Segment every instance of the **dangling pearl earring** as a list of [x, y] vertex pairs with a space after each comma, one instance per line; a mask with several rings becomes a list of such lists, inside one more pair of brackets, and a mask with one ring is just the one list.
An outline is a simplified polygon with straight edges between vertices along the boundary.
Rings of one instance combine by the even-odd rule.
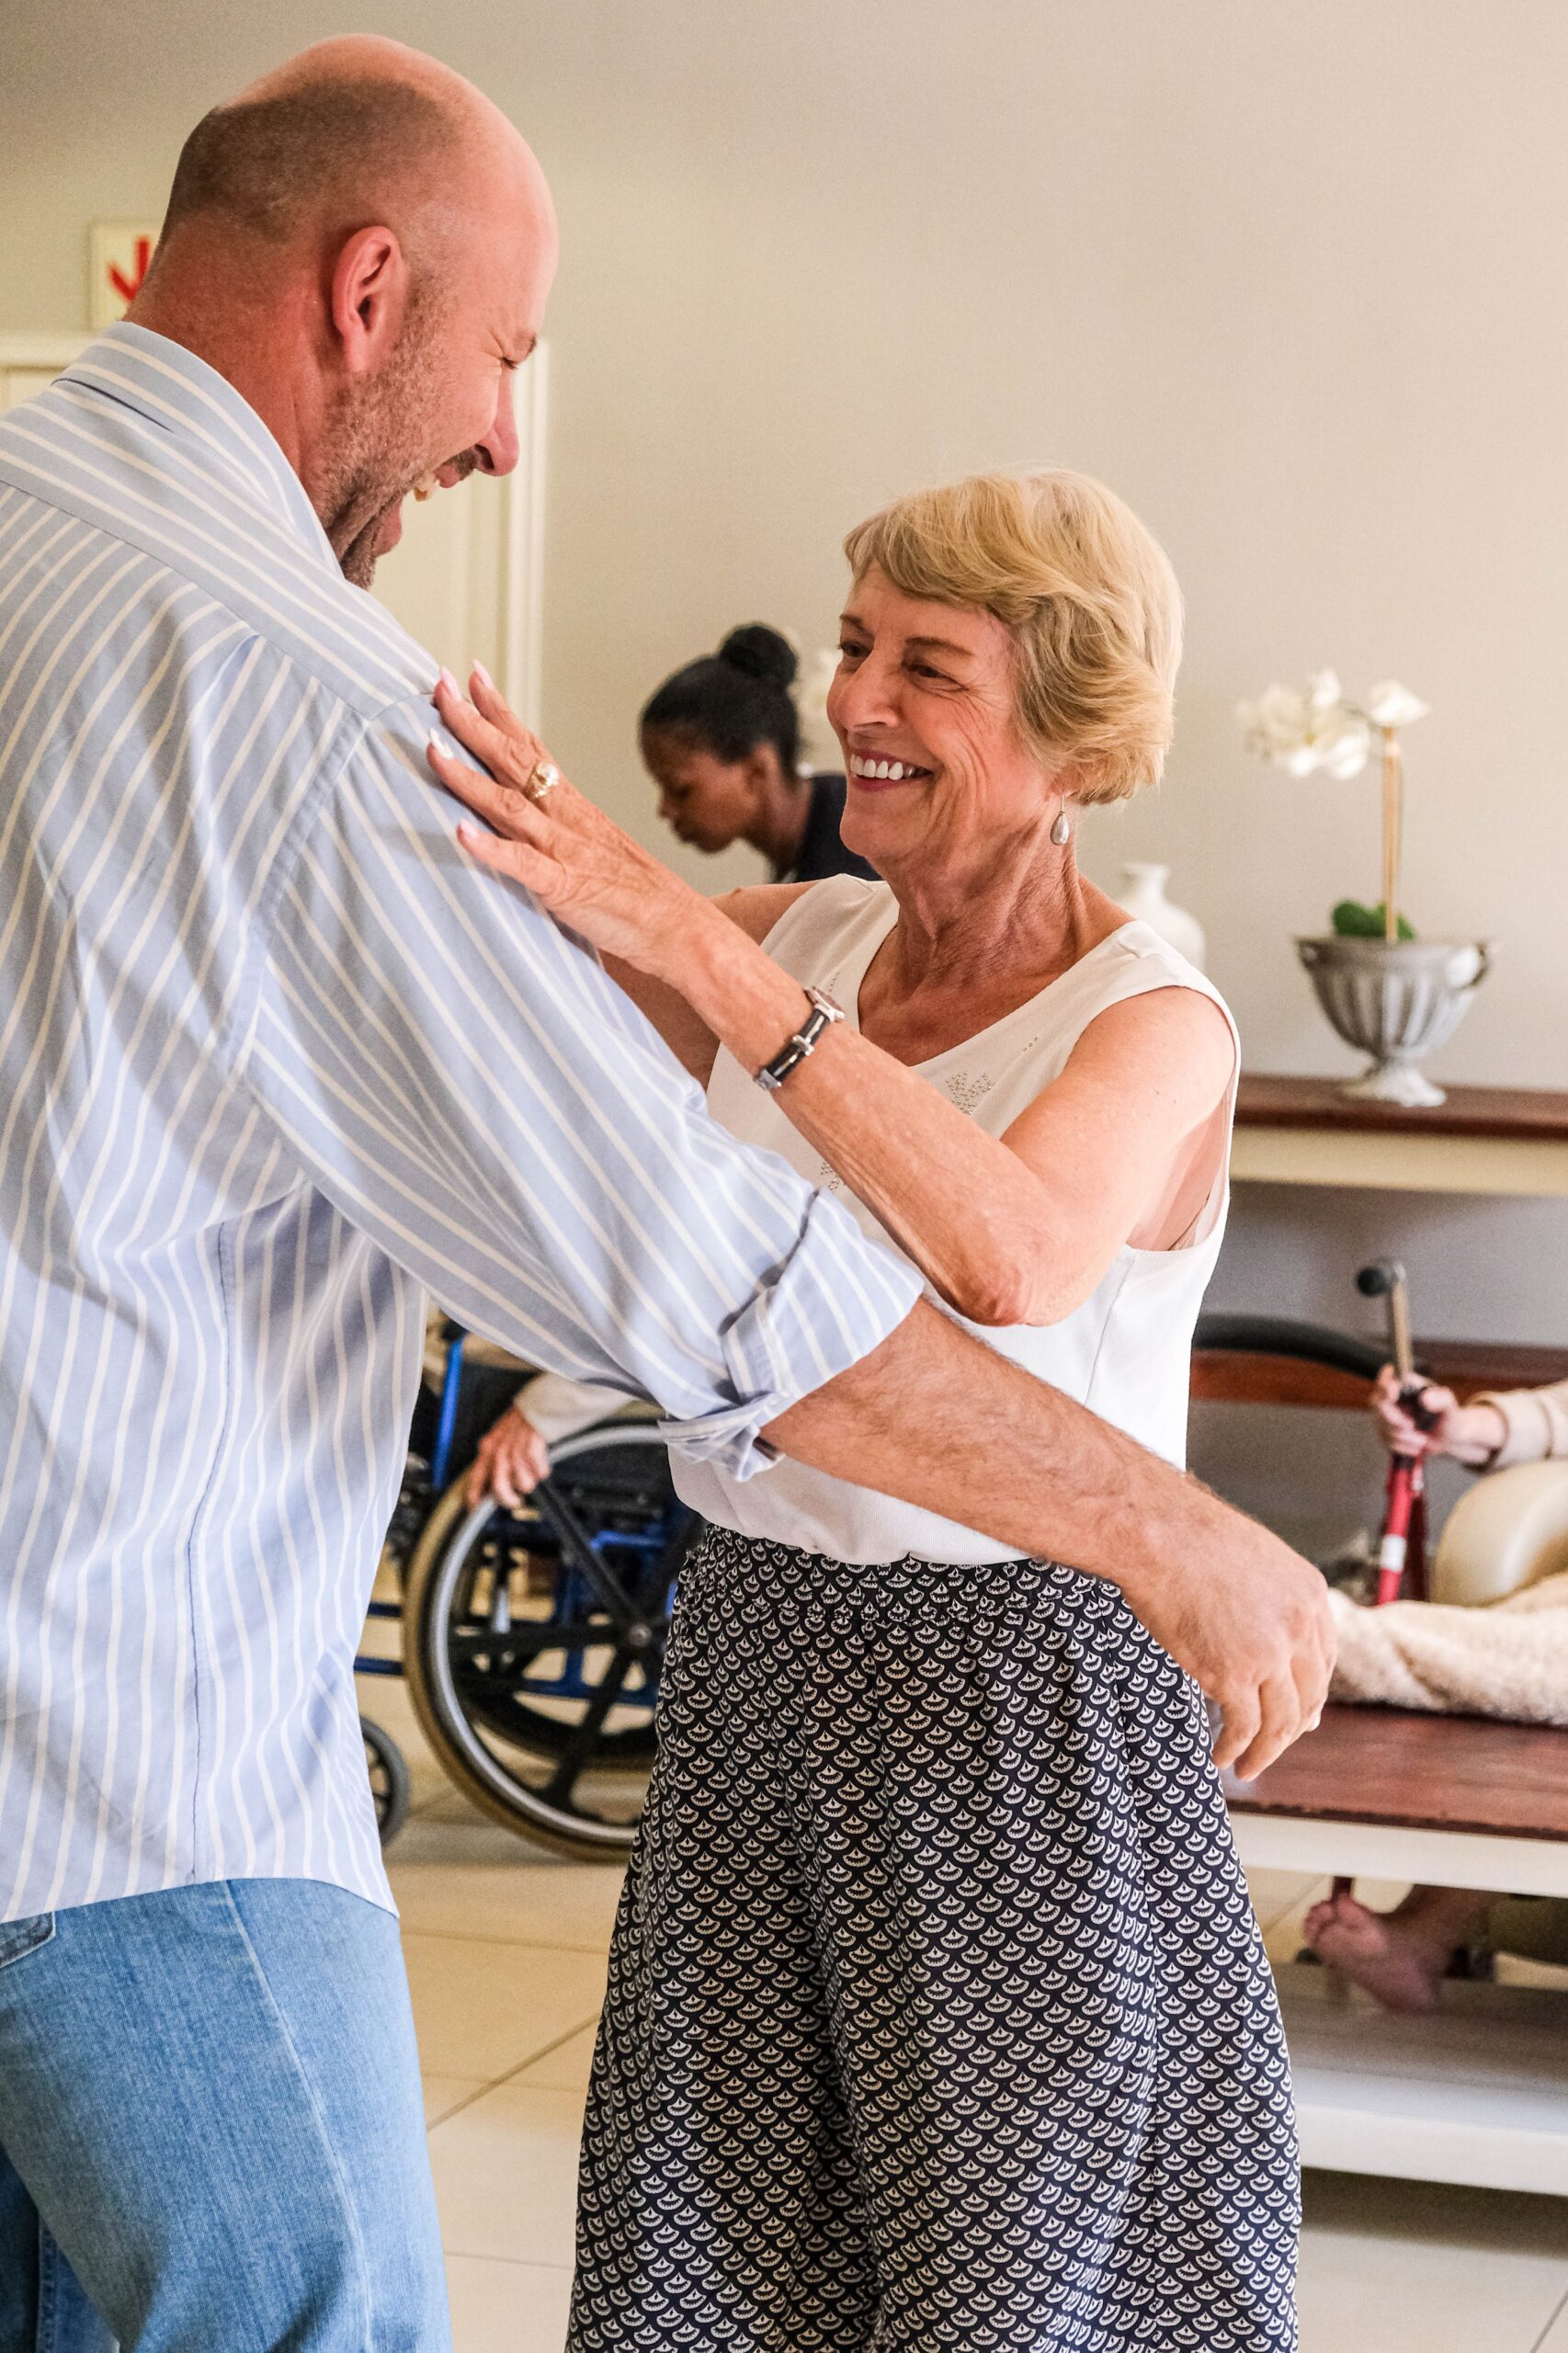
[[1066, 812], [1064, 795], [1062, 800], [1057, 817], [1051, 829], [1050, 839], [1054, 846], [1062, 847], [1071, 839], [1071, 825]]

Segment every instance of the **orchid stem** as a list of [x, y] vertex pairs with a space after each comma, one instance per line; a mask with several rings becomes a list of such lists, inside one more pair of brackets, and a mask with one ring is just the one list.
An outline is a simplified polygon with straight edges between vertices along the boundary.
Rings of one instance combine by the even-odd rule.
[[1394, 730], [1382, 728], [1382, 837], [1384, 939], [1391, 944], [1398, 939], [1397, 893], [1401, 849], [1402, 791], [1402, 758]]

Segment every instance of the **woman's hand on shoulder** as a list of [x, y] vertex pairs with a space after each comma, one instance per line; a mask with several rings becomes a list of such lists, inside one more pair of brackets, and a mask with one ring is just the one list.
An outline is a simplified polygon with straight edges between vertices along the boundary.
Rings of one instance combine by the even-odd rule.
[[543, 906], [609, 956], [655, 977], [674, 980], [695, 922], [700, 924], [708, 903], [574, 788], [559, 770], [541, 790], [534, 779], [550, 760], [545, 746], [517, 717], [484, 673], [475, 668], [466, 698], [445, 672], [435, 692], [436, 708], [448, 730], [482, 767], [460, 760], [432, 737], [427, 750], [430, 766], [443, 785], [485, 823], [483, 826], [462, 823], [458, 831], [465, 847], [480, 863], [524, 885]]

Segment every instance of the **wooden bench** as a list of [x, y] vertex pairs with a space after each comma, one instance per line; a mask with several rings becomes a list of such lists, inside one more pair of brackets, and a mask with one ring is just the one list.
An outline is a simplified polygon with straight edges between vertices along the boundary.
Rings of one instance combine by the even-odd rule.
[[[1404, 2019], [1384, 2013], [1321, 1968], [1289, 1963], [1278, 1969], [1306, 2165], [1568, 2196], [1568, 1995], [1514, 1987], [1453, 1982], [1437, 2016]], [[1227, 1801], [1244, 1863], [1316, 1876], [1346, 1875], [1568, 1898], [1568, 1732], [1369, 1708], [1329, 1707], [1321, 1723], [1256, 1782], [1227, 1781]]]

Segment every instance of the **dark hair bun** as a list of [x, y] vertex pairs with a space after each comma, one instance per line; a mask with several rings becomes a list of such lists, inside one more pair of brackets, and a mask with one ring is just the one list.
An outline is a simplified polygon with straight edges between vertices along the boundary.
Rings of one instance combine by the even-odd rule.
[[745, 760], [763, 743], [773, 746], [785, 777], [795, 775], [800, 760], [800, 718], [790, 688], [799, 667], [794, 649], [780, 632], [762, 624], [748, 624], [731, 631], [716, 653], [687, 663], [667, 678], [644, 705], [639, 723], [644, 733], [675, 732], [725, 764]]
[[798, 663], [794, 649], [779, 632], [760, 622], [741, 626], [730, 631], [718, 649], [717, 659], [729, 667], [781, 690], [788, 690], [797, 676]]

